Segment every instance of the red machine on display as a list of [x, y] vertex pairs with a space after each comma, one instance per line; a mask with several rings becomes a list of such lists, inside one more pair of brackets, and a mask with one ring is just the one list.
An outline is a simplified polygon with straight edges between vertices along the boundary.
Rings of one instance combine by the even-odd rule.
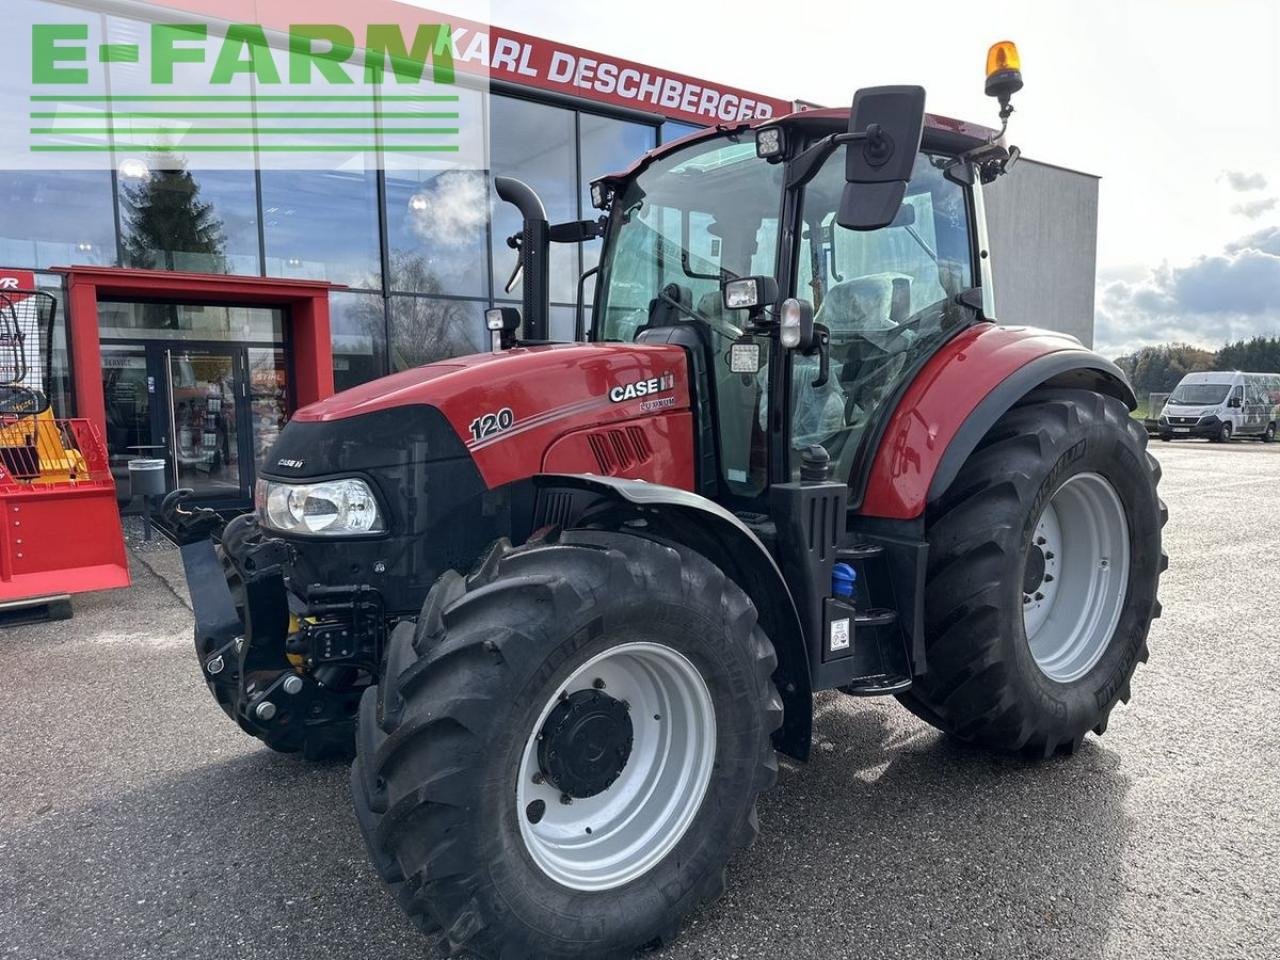
[[103, 438], [88, 420], [55, 418], [48, 395], [52, 379], [51, 337], [57, 305], [51, 294], [34, 290], [34, 279], [6, 276], [0, 291], [0, 506], [5, 520], [0, 530], [0, 609], [46, 607], [50, 616], [70, 616], [69, 596], [73, 594], [128, 586], [130, 581], [115, 491]]

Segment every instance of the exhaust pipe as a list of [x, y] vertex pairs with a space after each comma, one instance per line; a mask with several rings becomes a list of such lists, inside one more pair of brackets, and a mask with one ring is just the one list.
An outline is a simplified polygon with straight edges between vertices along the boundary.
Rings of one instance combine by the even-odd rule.
[[[495, 189], [500, 199], [514, 205], [521, 213], [523, 224], [517, 247], [519, 256], [518, 270], [523, 273], [522, 308], [524, 339], [533, 341], [546, 340], [549, 336], [549, 226], [543, 204], [534, 191], [526, 184], [516, 178], [494, 177]], [[517, 238], [508, 240], [509, 245]]]

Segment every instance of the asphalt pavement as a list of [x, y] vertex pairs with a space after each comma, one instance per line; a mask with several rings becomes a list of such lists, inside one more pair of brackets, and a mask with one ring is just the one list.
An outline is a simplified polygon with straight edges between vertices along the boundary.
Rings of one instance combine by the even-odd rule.
[[[1161, 490], [1171, 509], [1165, 540], [1173, 563], [1162, 584], [1164, 616], [1153, 628], [1150, 663], [1138, 670], [1131, 703], [1074, 757], [1029, 764], [956, 747], [891, 702], [822, 695], [812, 762], [784, 765], [777, 787], [761, 802], [761, 840], [733, 864], [726, 896], [694, 916], [662, 960], [828, 958], [1276, 958], [1280, 942], [1280, 445], [1152, 444], [1166, 470]], [[204, 688], [190, 648], [190, 614], [173, 579], [173, 555], [147, 553], [148, 565], [135, 558], [133, 589], [76, 599], [73, 621], [0, 629], [0, 957], [36, 958], [423, 958], [438, 954], [401, 916], [368, 865], [347, 796], [347, 769], [278, 756], [243, 735], [219, 712]]]

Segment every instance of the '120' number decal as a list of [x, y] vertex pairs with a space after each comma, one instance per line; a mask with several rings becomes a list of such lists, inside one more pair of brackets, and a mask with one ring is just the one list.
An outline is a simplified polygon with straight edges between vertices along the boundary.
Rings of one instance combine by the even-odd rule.
[[511, 428], [514, 423], [514, 414], [510, 408], [504, 408], [496, 412], [485, 414], [472, 421], [469, 428], [475, 442], [494, 436]]

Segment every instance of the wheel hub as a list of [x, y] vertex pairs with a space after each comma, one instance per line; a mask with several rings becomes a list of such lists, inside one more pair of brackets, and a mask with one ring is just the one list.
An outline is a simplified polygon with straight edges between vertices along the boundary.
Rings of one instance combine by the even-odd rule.
[[552, 785], [571, 798], [584, 799], [603, 793], [618, 779], [627, 764], [633, 745], [633, 728], [627, 705], [597, 688], [578, 691], [565, 697], [551, 712], [541, 730], [538, 746], [538, 763], [543, 774]]
[[1043, 549], [1038, 544], [1032, 544], [1028, 552], [1024, 575], [1023, 590], [1024, 594], [1034, 594], [1042, 585], [1046, 569], [1046, 559]]

